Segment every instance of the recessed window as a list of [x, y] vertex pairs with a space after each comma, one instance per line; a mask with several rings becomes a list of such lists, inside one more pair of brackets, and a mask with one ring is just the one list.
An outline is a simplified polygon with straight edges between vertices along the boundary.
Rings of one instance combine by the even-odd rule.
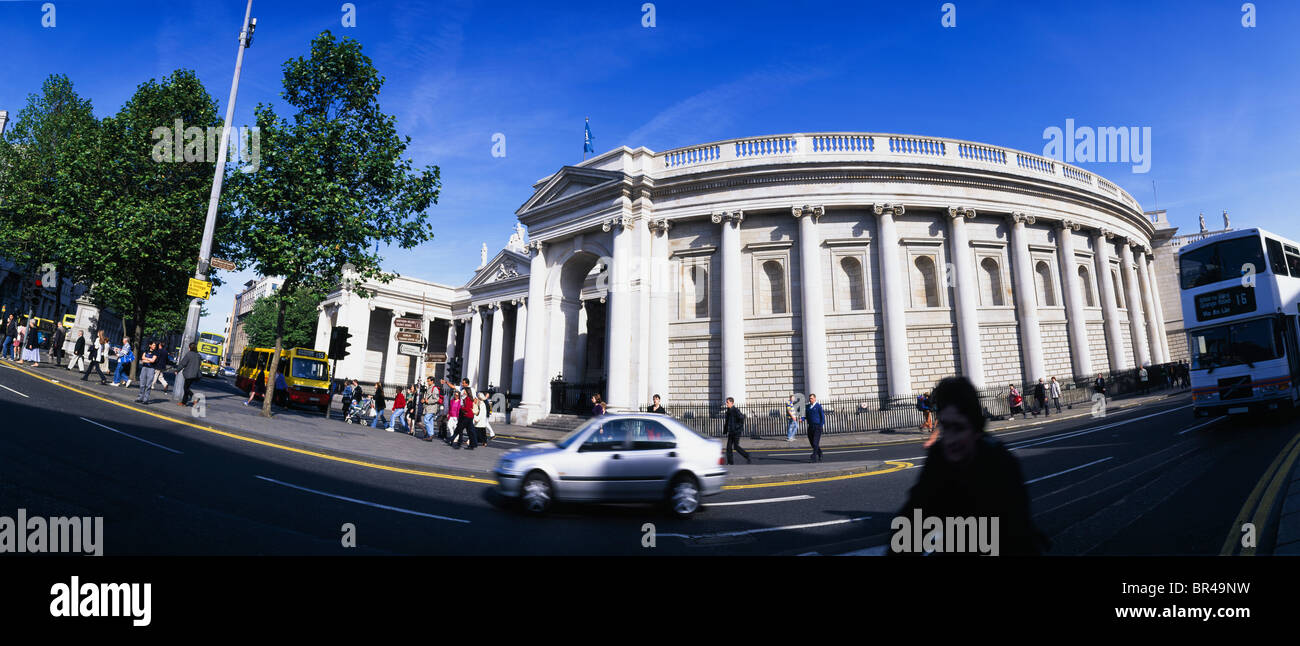
[[709, 284], [707, 267], [701, 263], [687, 263], [682, 265], [682, 279], [681, 300], [679, 304], [679, 320], [706, 319], [709, 315]]
[[1094, 294], [1089, 272], [1085, 266], [1080, 265], [1077, 272], [1081, 289], [1084, 295], [1087, 307], [1095, 307], [1096, 300]]
[[920, 308], [932, 308], [940, 306], [938, 286], [937, 267], [933, 256], [923, 255], [915, 257], [913, 264], [913, 280], [912, 299], [913, 307]]
[[864, 267], [860, 259], [856, 257], [842, 257], [838, 264], [840, 293], [836, 294], [836, 301], [839, 309], [866, 310]]
[[1046, 261], [1038, 261], [1035, 266], [1035, 281], [1040, 305], [1050, 307], [1056, 306], [1056, 301], [1052, 281], [1050, 266]]
[[781, 262], [777, 260], [767, 260], [762, 263], [761, 268], [759, 292], [758, 297], [759, 301], [757, 309], [759, 314], [786, 314], [786, 290], [784, 268]]
[[981, 296], [981, 303], [985, 306], [1003, 306], [1004, 302], [1002, 280], [1000, 266], [997, 260], [987, 256], [980, 262]]
[[1119, 272], [1112, 270], [1112, 278], [1114, 286], [1116, 305], [1117, 309], [1125, 309], [1124, 298], [1124, 293], [1122, 287], [1123, 283], [1120, 276]]

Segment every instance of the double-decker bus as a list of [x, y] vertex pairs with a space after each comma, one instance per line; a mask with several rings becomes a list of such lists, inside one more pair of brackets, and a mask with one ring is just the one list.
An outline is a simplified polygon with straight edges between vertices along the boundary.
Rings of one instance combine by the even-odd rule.
[[1259, 229], [1249, 229], [1216, 235], [1183, 247], [1179, 253], [1181, 301], [1189, 348], [1194, 411], [1199, 416], [1234, 414], [1293, 407], [1300, 398], [1297, 379], [1300, 375], [1300, 327], [1300, 244]]
[[197, 348], [201, 358], [201, 374], [214, 377], [219, 375], [220, 366], [224, 353], [225, 336], [211, 332], [201, 332], [196, 340]]
[[[330, 406], [330, 376], [325, 352], [302, 348], [295, 348], [282, 351], [277, 373], [284, 375], [287, 388], [285, 405], [297, 404], [312, 405], [323, 412]], [[236, 386], [247, 394], [252, 390], [257, 379], [265, 377], [275, 350], [268, 348], [249, 348], [244, 350], [236, 379]], [[267, 386], [267, 393], [274, 393], [275, 378], [271, 378]]]

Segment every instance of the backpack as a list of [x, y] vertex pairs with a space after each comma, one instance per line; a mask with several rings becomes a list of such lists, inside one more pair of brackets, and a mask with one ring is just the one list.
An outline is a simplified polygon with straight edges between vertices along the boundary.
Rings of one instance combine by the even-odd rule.
[[916, 409], [919, 411], [926, 411], [925, 400], [924, 395], [918, 395], [916, 398]]

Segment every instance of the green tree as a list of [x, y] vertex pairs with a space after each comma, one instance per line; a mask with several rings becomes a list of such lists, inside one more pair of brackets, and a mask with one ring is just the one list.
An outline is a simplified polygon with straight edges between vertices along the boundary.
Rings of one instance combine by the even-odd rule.
[[[187, 283], [197, 261], [213, 174], [213, 164], [204, 153], [215, 148], [216, 137], [208, 137], [209, 128], [221, 129], [216, 103], [192, 71], [178, 70], [162, 80], [145, 81], [117, 114], [102, 123], [104, 149], [109, 158], [103, 171], [113, 190], [100, 201], [97, 237], [99, 258], [92, 271], [95, 301], [133, 319], [133, 342], [138, 346], [144, 330], [174, 330], [183, 328], [188, 301]], [[172, 145], [176, 121], [183, 125], [182, 156], [174, 157]]]
[[[313, 348], [318, 317], [317, 307], [322, 299], [319, 294], [303, 289], [294, 294], [284, 308], [283, 346], [287, 348], [302, 347]], [[250, 347], [273, 347], [277, 340], [277, 320], [280, 314], [282, 297], [279, 292], [274, 295], [259, 299], [254, 305], [252, 310], [245, 319], [243, 325]]]
[[[105, 161], [101, 144], [100, 124], [93, 114], [91, 102], [79, 96], [67, 76], [49, 75], [39, 93], [32, 93], [0, 143], [0, 254], [14, 263], [20, 273], [40, 279], [46, 289], [61, 289], [61, 277], [76, 282], [84, 280], [97, 260], [94, 239], [97, 206], [107, 186], [102, 172]], [[59, 307], [54, 318], [61, 319], [64, 311]]]
[[[378, 240], [407, 249], [433, 238], [425, 211], [437, 201], [440, 185], [439, 169], [433, 165], [417, 171], [404, 155], [410, 139], [398, 136], [395, 118], [381, 112], [378, 97], [383, 81], [357, 41], [345, 38], [339, 41], [327, 30], [313, 40], [310, 58], [289, 59], [283, 66], [283, 99], [297, 111], [292, 121], [279, 118], [271, 106], [258, 104], [256, 121], [261, 133], [261, 164], [257, 172], [235, 175], [230, 182], [235, 206], [227, 236], [238, 243], [237, 259], [260, 274], [284, 277], [275, 320], [275, 347], [270, 372], [275, 373], [284, 343], [286, 308], [300, 291], [328, 293], [348, 270], [350, 277], [388, 282], [395, 276], [381, 271], [379, 255], [371, 250]], [[262, 416], [271, 416], [269, 396], [264, 402]], [[355, 290], [363, 297], [371, 296], [365, 289]]]

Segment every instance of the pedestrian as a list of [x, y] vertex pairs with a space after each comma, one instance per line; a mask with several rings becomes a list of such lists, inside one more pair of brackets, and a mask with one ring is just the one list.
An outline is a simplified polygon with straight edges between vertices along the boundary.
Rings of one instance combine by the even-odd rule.
[[1094, 391], [1102, 396], [1104, 402], [1106, 395], [1106, 383], [1101, 373], [1098, 373], [1094, 382]]
[[85, 368], [86, 364], [86, 360], [85, 355], [87, 347], [85, 336], [85, 331], [81, 330], [74, 345], [73, 352], [73, 356], [66, 369], [70, 371], [76, 371]]
[[456, 428], [456, 434], [453, 438], [452, 443], [457, 449], [461, 448], [461, 437], [469, 438], [469, 451], [477, 448], [477, 440], [474, 425], [474, 400], [471, 391], [468, 387], [464, 387], [460, 393], [461, 397], [458, 422]]
[[1149, 392], [1148, 383], [1149, 385], [1149, 377], [1148, 372], [1145, 366], [1141, 366], [1138, 372], [1138, 376], [1142, 395], [1146, 396]]
[[26, 335], [24, 341], [23, 359], [30, 362], [33, 367], [38, 366], [40, 357], [39, 353], [40, 339], [41, 335], [37, 320], [34, 318], [28, 322]]
[[793, 442], [798, 430], [798, 425], [799, 419], [797, 401], [797, 394], [792, 393], [785, 403], [785, 413], [787, 424], [787, 443]]
[[1062, 412], [1060, 404], [1061, 388], [1056, 376], [1053, 376], [1048, 387], [1049, 394], [1059, 414]]
[[1018, 413], [1022, 414], [1024, 420], [1028, 417], [1023, 405], [1023, 398], [1013, 383], [1009, 385], [1008, 402], [1011, 417]]
[[156, 360], [154, 366], [155, 376], [153, 386], [162, 385], [162, 392], [167, 393], [170, 387], [166, 379], [165, 372], [169, 367], [171, 359], [165, 348], [165, 343], [159, 342], [155, 344], [155, 351]]
[[287, 385], [283, 371], [287, 367], [283, 361], [276, 373], [273, 397], [272, 401], [283, 407], [287, 408], [289, 405]]
[[428, 386], [422, 398], [424, 412], [421, 418], [424, 426], [424, 436], [419, 439], [431, 442], [437, 426], [437, 420], [441, 412], [442, 402], [441, 394], [433, 377], [427, 377]]
[[65, 329], [60, 323], [56, 328], [51, 340], [50, 349], [50, 355], [53, 362], [57, 367], [62, 367], [63, 351], [63, 347], [66, 335]]
[[405, 427], [405, 422], [404, 415], [407, 404], [406, 389], [399, 388], [395, 397], [393, 405], [393, 410], [389, 421], [387, 430], [393, 433], [396, 427]]
[[12, 360], [17, 359], [11, 353], [13, 346], [14, 338], [16, 337], [18, 324], [14, 315], [10, 314], [5, 324], [4, 331], [4, 344], [0, 348], [0, 353], [6, 358]]
[[23, 364], [25, 358], [22, 349], [26, 334], [28, 329], [25, 320], [21, 320], [17, 326], [15, 335], [12, 341], [12, 348], [13, 358], [19, 365]]
[[599, 394], [593, 394], [591, 397], [591, 401], [593, 405], [592, 416], [594, 417], [603, 415], [606, 411], [606, 407]]
[[752, 460], [749, 454], [739, 444], [739, 440], [743, 431], [745, 416], [735, 405], [734, 397], [727, 397], [725, 401], [726, 415], [725, 413], [724, 430], [727, 436], [726, 453], [728, 466], [734, 464], [732, 456], [733, 449], [746, 459], [748, 464], [752, 464]]
[[490, 414], [490, 410], [487, 393], [480, 392], [475, 402], [474, 423], [480, 444], [487, 448], [491, 438], [495, 434], [491, 429], [488, 419]]
[[129, 388], [130, 384], [130, 364], [136, 359], [132, 348], [129, 337], [125, 337], [122, 342], [122, 346], [116, 354], [117, 362], [114, 372], [113, 385], [120, 386], [124, 384]]
[[[941, 518], [998, 518], [995, 548], [1000, 555], [1038, 555], [1045, 549], [1046, 539], [1033, 525], [1029, 497], [1018, 460], [1004, 445], [984, 432], [985, 420], [981, 412], [978, 393], [972, 384], [963, 377], [950, 377], [942, 380], [935, 388], [933, 398], [941, 431], [940, 440], [929, 449], [920, 475], [898, 515], [904, 518], [934, 517]], [[919, 555], [919, 548], [905, 551]], [[967, 549], [974, 552], [968, 541]]]
[[461, 404], [461, 400], [450, 382], [445, 382], [448, 389], [446, 396], [448, 402], [446, 423], [447, 427], [446, 437], [444, 439], [447, 444], [452, 444], [453, 438], [457, 437], [457, 431], [459, 420]]
[[653, 397], [653, 403], [647, 407], [647, 412], [659, 414], [667, 414], [665, 409], [661, 404], [661, 399], [659, 394], [655, 394]]
[[91, 345], [87, 352], [87, 357], [88, 363], [81, 379], [83, 381], [87, 381], [92, 369], [99, 376], [101, 385], [105, 385], [109, 382], [100, 362], [107, 363], [108, 346], [107, 339], [103, 331], [99, 331], [95, 343]]
[[930, 434], [923, 446], [927, 448], [937, 441], [939, 431], [934, 419], [933, 402], [929, 391], [923, 393], [919, 397], [918, 407], [922, 412], [924, 418], [923, 423], [921, 428], [923, 432], [928, 429]]
[[140, 359], [139, 392], [136, 402], [147, 404], [151, 402], [151, 392], [155, 379], [156, 367], [159, 355], [157, 349], [158, 343], [150, 343]]
[[[182, 397], [177, 405], [186, 406], [191, 405], [193, 384], [198, 379], [201, 367], [201, 360], [197, 351], [197, 342], [191, 342], [188, 347], [188, 352], [183, 353], [177, 364], [177, 375], [181, 383]], [[250, 401], [259, 388], [255, 386], [250, 389]], [[259, 378], [256, 383], [264, 383]], [[266, 391], [263, 384], [262, 393]]]
[[812, 451], [809, 462], [822, 462], [823, 454], [819, 444], [825, 422], [824, 412], [815, 394], [809, 394], [809, 404], [806, 411], [806, 418], [808, 429], [808, 437]]
[[383, 392], [383, 386], [382, 381], [377, 381], [374, 392], [374, 398], [376, 414], [370, 425], [371, 428], [378, 428], [378, 424], [382, 421], [387, 422], [384, 418], [384, 413], [386, 412], [387, 402]]
[[1034, 396], [1037, 409], [1036, 413], [1041, 412], [1046, 416], [1050, 416], [1050, 411], [1047, 406], [1046, 401], [1047, 396], [1046, 387], [1043, 378], [1040, 377], [1034, 387]]

